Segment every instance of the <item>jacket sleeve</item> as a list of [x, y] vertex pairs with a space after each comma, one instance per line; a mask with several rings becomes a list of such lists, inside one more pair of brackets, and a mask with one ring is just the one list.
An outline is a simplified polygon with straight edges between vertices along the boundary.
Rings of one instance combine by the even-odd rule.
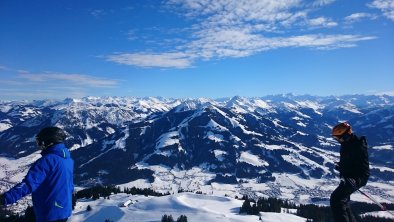
[[361, 178], [368, 178], [370, 174], [369, 163], [368, 150], [368, 146], [367, 142], [366, 137], [362, 136], [360, 140], [360, 150], [361, 148], [359, 155], [360, 155], [359, 160], [359, 164], [358, 168], [360, 171], [359, 173]]
[[8, 191], [4, 193], [4, 203], [5, 205], [12, 204], [16, 202], [20, 199], [29, 194], [35, 191], [45, 179], [50, 169], [46, 159], [42, 158], [33, 164], [33, 165], [29, 170], [23, 181], [12, 188]]

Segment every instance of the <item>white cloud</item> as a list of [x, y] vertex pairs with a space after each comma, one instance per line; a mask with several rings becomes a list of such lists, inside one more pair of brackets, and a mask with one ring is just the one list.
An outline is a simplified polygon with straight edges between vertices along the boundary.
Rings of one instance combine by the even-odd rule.
[[70, 97], [78, 98], [81, 97], [99, 93], [101, 94], [105, 94], [107, 90], [111, 90], [118, 86], [120, 80], [101, 78], [95, 76], [78, 74], [57, 73], [53, 72], [32, 73], [25, 70], [18, 70], [7, 68], [9, 75], [5, 78], [0, 78], [1, 92], [2, 98], [19, 99], [40, 99], [47, 98], [56, 99]]
[[86, 75], [76, 74], [54, 73], [41, 73], [37, 74], [25, 72], [21, 72], [23, 73], [19, 73], [19, 77], [20, 77], [31, 82], [46, 82], [55, 81], [58, 83], [62, 83], [58, 85], [62, 85], [66, 83], [67, 83], [75, 85], [82, 85], [88, 87], [113, 87], [117, 85], [117, 81], [115, 80], [100, 78], [95, 77]]
[[196, 34], [200, 37], [196, 40], [191, 42], [187, 47], [196, 55], [204, 59], [218, 58], [231, 57], [242, 57], [247, 56], [252, 54], [264, 44], [265, 40], [262, 36], [255, 34], [251, 33], [245, 29], [207, 29]]
[[383, 13], [384, 16], [394, 21], [394, 0], [372, 0], [374, 1], [370, 4], [369, 5], [370, 7], [380, 9]]
[[2, 65], [0, 65], [0, 72], [1, 70], [5, 71], [9, 71], [11, 70], [7, 67]]
[[57, 99], [69, 97], [72, 98], [80, 98], [89, 95], [84, 90], [84, 88], [70, 88], [62, 89], [64, 88], [58, 89], [60, 88], [52, 89], [42, 89], [46, 87], [42, 87], [39, 89], [30, 89], [32, 88], [24, 89], [25, 88], [19, 89], [14, 89], [16, 88], [8, 89], [0, 89], [2, 98], [11, 98], [12, 100], [17, 99], [29, 100], [38, 99]]
[[184, 42], [174, 42], [172, 50], [165, 52], [143, 52], [121, 53], [104, 57], [109, 61], [121, 64], [141, 67], [180, 68], [187, 68], [192, 66], [194, 61], [242, 57], [250, 56], [268, 50], [287, 47], [304, 47], [318, 49], [331, 49], [355, 47], [359, 41], [372, 40], [376, 37], [344, 34], [324, 34], [318, 33], [305, 35], [305, 30], [309, 31], [336, 27], [338, 23], [327, 17], [309, 18], [309, 12], [319, 10], [315, 7], [321, 7], [331, 4], [335, 0], [319, 0], [311, 2], [304, 0], [167, 0], [165, 6], [170, 10], [180, 13], [194, 23], [189, 30], [189, 35], [183, 36]]
[[242, 24], [246, 22], [277, 22], [286, 19], [292, 15], [291, 9], [301, 6], [302, 0], [169, 0], [168, 5], [182, 8], [185, 12], [186, 16], [193, 17], [198, 17], [205, 16], [202, 20], [203, 25], [215, 26], [224, 25], [224, 26], [231, 25]]
[[344, 18], [345, 22], [349, 24], [360, 21], [364, 19], [376, 19], [376, 16], [372, 14], [368, 13], [354, 13]]
[[186, 53], [158, 53], [154, 54], [144, 53], [126, 53], [124, 54], [119, 54], [107, 56], [107, 60], [121, 64], [138, 66], [143, 67], [151, 67], [172, 68], [183, 68], [190, 67], [193, 60], [193, 56]]
[[318, 17], [320, 18], [310, 19], [308, 20], [308, 24], [312, 27], [334, 27], [338, 25], [336, 22], [334, 22], [330, 19], [323, 17]]
[[205, 59], [232, 57], [245, 57], [260, 52], [279, 48], [292, 47], [305, 47], [321, 49], [331, 49], [352, 47], [356, 46], [356, 43], [360, 41], [371, 40], [376, 37], [367, 37], [355, 35], [305, 35], [285, 37], [273, 37], [269, 38], [261, 35], [251, 34], [244, 30], [221, 30], [217, 32], [206, 32], [203, 37], [196, 41], [191, 43], [190, 48], [196, 51], [195, 54]]
[[316, 0], [311, 3], [315, 6], [322, 6], [330, 4], [334, 2], [336, 0]]
[[377, 37], [369, 36], [347, 35], [306, 35], [302, 36], [297, 36], [286, 38], [282, 38], [280, 42], [282, 47], [307, 47], [319, 49], [324, 50], [343, 48], [355, 47], [357, 42], [375, 39]]

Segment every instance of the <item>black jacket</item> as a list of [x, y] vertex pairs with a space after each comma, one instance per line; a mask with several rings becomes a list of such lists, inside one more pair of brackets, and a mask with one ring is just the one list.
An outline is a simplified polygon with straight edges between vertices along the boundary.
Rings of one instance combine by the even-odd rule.
[[367, 183], [370, 173], [369, 166], [368, 151], [368, 147], [367, 142], [365, 136], [359, 137], [353, 134], [352, 135], [348, 142], [341, 143], [340, 155], [339, 170], [342, 177], [348, 178], [352, 178], [356, 180], [359, 186], [363, 186]]

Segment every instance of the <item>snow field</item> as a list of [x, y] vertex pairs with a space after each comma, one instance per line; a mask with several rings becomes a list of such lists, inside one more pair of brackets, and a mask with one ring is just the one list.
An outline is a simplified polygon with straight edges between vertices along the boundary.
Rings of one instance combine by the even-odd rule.
[[[103, 221], [107, 219], [120, 222], [132, 221], [137, 222], [147, 221], [154, 222], [159, 222], [164, 214], [172, 215], [175, 220], [181, 215], [187, 215], [188, 221], [195, 222], [199, 222], [203, 221], [210, 222], [221, 222], [225, 221], [232, 222], [242, 222], [259, 221], [259, 217], [254, 215], [242, 215], [238, 214], [240, 206], [242, 206], [243, 201], [227, 197], [223, 197], [210, 195], [201, 195], [189, 193], [178, 194], [160, 197], [155, 197], [135, 196], [124, 194], [111, 195], [109, 200], [105, 199], [91, 200], [79, 200], [74, 211], [72, 217], [68, 220], [71, 222], [90, 222]], [[261, 213], [262, 222], [303, 222], [307, 220], [292, 214], [281, 213]], [[129, 207], [117, 207], [121, 204], [131, 199], [132, 203]], [[89, 204], [93, 210], [89, 211], [86, 210]]]

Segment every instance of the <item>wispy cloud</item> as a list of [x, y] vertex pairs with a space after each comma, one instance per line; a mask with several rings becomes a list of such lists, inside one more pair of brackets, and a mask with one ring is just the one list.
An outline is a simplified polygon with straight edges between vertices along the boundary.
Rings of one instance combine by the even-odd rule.
[[306, 47], [320, 49], [332, 49], [350, 47], [356, 46], [356, 43], [360, 41], [370, 40], [375, 37], [366, 37], [355, 35], [304, 35], [284, 37], [273, 37], [269, 38], [264, 36], [250, 33], [245, 30], [221, 30], [217, 31], [206, 32], [199, 40], [192, 42], [189, 48], [195, 50], [193, 54], [205, 59], [232, 57], [245, 57], [260, 52], [279, 48], [294, 47]]
[[350, 24], [361, 21], [365, 19], [375, 19], [377, 18], [376, 15], [369, 13], [354, 13], [344, 18], [345, 22], [345, 23]]
[[62, 98], [71, 97], [78, 97], [87, 96], [98, 91], [103, 93], [107, 90], [111, 90], [115, 88], [119, 85], [120, 80], [96, 77], [96, 76], [80, 74], [75, 74], [52, 72], [45, 72], [35, 73], [25, 70], [18, 70], [6, 67], [6, 69], [0, 69], [0, 70], [7, 75], [0, 75], [1, 92], [2, 98], [23, 99]]
[[338, 24], [330, 19], [323, 17], [318, 17], [320, 18], [309, 19], [308, 21], [308, 25], [310, 25], [312, 27], [334, 27], [338, 25]]
[[317, 6], [322, 6], [330, 4], [336, 1], [337, 0], [314, 0], [312, 3], [312, 5]]
[[135, 53], [115, 54], [107, 57], [107, 60], [121, 64], [137, 66], [142, 67], [147, 67], [176, 68], [185, 68], [191, 66], [193, 56], [189, 54], [185, 53], [177, 52], [179, 53], [158, 53], [154, 54], [144, 53]]
[[[375, 39], [377, 37], [346, 34], [323, 34], [318, 31], [322, 29], [330, 29], [339, 25], [336, 21], [328, 17], [311, 17], [309, 13], [334, 2], [334, 0], [317, 0], [312, 2], [304, 0], [166, 0], [165, 7], [169, 10], [179, 13], [194, 23], [191, 27], [187, 27], [190, 32], [184, 37], [185, 41], [173, 43], [173, 49], [169, 51], [118, 53], [104, 57], [109, 61], [121, 64], [141, 67], [184, 68], [192, 67], [194, 62], [201, 60], [206, 61], [219, 59], [250, 56], [261, 52], [279, 48], [294, 47], [303, 47], [322, 50], [353, 47], [357, 46], [358, 42]], [[302, 34], [302, 30], [310, 32]], [[310, 33], [313, 29], [314, 34]]]
[[377, 37], [370, 36], [348, 35], [305, 35], [303, 36], [298, 36], [287, 38], [283, 38], [281, 42], [282, 42], [283, 47], [307, 47], [319, 49], [324, 50], [329, 50], [341, 48], [357, 47], [357, 42], [375, 39]]
[[91, 10], [90, 13], [93, 17], [98, 18], [100, 18], [108, 14], [107, 13], [107, 12], [103, 10], [97, 9], [93, 9], [95, 10]]
[[10, 71], [10, 69], [6, 66], [0, 65], [0, 70], [6, 71]]
[[248, 25], [252, 28], [255, 25], [261, 25], [275, 29], [279, 23], [291, 18], [296, 13], [303, 10], [302, 8], [298, 8], [302, 5], [303, 0], [168, 0], [167, 5], [173, 8], [182, 10], [184, 16], [195, 19], [199, 22], [195, 25], [198, 29], [215, 28], [243, 27]]
[[70, 83], [74, 85], [81, 85], [89, 87], [113, 87], [117, 85], [117, 81], [115, 80], [100, 78], [92, 76], [77, 74], [54, 73], [31, 73], [21, 72], [23, 73], [19, 73], [19, 77], [32, 82], [51, 82], [49, 81], [63, 82]]
[[71, 89], [67, 89], [63, 91], [59, 92], [59, 89], [21, 89], [17, 90], [13, 89], [0, 89], [2, 97], [7, 98], [27, 100], [40, 99], [46, 98], [51, 99], [56, 99], [69, 97], [70, 98], [80, 98], [87, 95], [84, 89], [79, 88], [78, 88]]
[[373, 0], [373, 2], [369, 4], [370, 7], [380, 9], [383, 13], [384, 16], [394, 21], [394, 1], [392, 0]]
[[233, 58], [246, 57], [261, 52], [280, 48], [295, 47], [304, 47], [322, 50], [331, 50], [341, 48], [345, 48], [356, 47], [358, 42], [370, 40], [377, 38], [370, 36], [348, 35], [305, 35], [285, 37], [270, 38], [243, 32], [239, 30], [220, 30], [220, 32], [209, 33], [205, 33], [201, 39], [193, 41], [188, 45], [186, 53], [138, 54], [121, 54], [109, 56], [108, 60], [122, 64], [144, 67], [179, 68], [186, 68], [191, 66], [196, 59], [209, 60], [214, 59]]

